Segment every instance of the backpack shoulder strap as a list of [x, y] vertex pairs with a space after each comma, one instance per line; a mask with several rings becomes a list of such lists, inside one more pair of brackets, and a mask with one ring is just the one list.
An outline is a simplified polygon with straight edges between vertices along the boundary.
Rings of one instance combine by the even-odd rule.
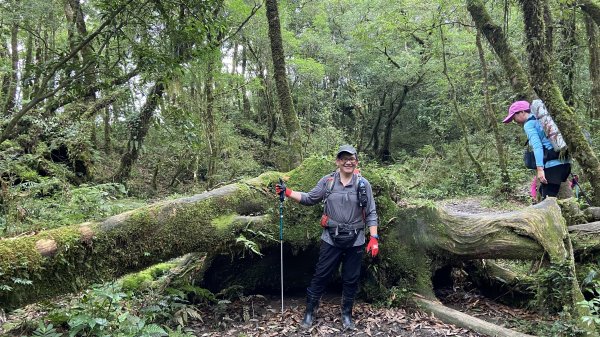
[[326, 185], [326, 190], [325, 195], [323, 199], [324, 204], [325, 203], [328, 197], [332, 192], [335, 180], [335, 173], [337, 172], [333, 171], [327, 178]]

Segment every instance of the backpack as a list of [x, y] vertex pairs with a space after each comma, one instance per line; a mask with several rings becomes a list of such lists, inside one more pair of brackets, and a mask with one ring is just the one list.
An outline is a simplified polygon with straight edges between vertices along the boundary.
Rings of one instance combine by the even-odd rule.
[[550, 141], [553, 147], [554, 151], [559, 152], [567, 148], [567, 145], [564, 139], [557, 126], [550, 115], [544, 104], [541, 99], [537, 99], [532, 101], [530, 108], [530, 110], [539, 122], [546, 136]]
[[[523, 159], [526, 168], [531, 169], [537, 169], [534, 152], [529, 144], [529, 140], [526, 141], [524, 150]], [[561, 158], [562, 153], [564, 159], [568, 154], [568, 148], [563, 152], [552, 150], [554, 149], [548, 149], [542, 146], [543, 152], [543, 162], [545, 165], [548, 161]]]
[[536, 165], [534, 153], [530, 146], [528, 144], [528, 140], [525, 145], [525, 148], [523, 158], [526, 168], [531, 169], [536, 169], [537, 167]]
[[366, 215], [365, 214], [365, 210], [368, 200], [366, 189], [366, 184], [364, 179], [358, 171], [354, 173], [357, 177], [356, 182], [357, 201], [362, 210], [362, 219], [360, 222], [349, 224], [340, 223], [333, 220], [326, 214], [326, 205], [327, 199], [332, 192], [335, 181], [335, 170], [327, 179], [325, 195], [323, 199], [323, 214], [321, 220], [321, 226], [328, 230], [330, 236], [335, 246], [341, 248], [348, 248], [353, 246], [358, 236], [359, 230], [364, 228]]

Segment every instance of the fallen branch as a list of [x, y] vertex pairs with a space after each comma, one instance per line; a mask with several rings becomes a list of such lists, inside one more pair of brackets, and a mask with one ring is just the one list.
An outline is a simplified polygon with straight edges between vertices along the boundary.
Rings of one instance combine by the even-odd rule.
[[535, 336], [522, 333], [506, 328], [502, 327], [480, 319], [445, 306], [439, 302], [435, 302], [424, 298], [416, 294], [413, 299], [419, 307], [446, 323], [452, 324], [464, 328], [472, 330], [485, 335], [499, 337], [533, 337]]

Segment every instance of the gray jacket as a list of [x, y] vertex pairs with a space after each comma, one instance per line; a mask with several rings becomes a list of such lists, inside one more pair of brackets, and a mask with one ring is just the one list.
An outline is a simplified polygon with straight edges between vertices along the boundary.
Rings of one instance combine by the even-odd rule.
[[[358, 205], [357, 184], [358, 175], [354, 175], [350, 183], [344, 187], [341, 183], [339, 173], [335, 171], [334, 176], [334, 182], [331, 194], [327, 197], [326, 206], [326, 214], [334, 221], [340, 223], [355, 223], [363, 220], [362, 208]], [[316, 186], [310, 192], [301, 192], [301, 204], [309, 206], [314, 205], [321, 202], [327, 193], [327, 182], [331, 175], [326, 175], [320, 179]], [[371, 185], [363, 176], [362, 178], [366, 186], [368, 200], [365, 209], [365, 224], [368, 226], [377, 226], [378, 224], [375, 202], [373, 196]], [[360, 232], [354, 246], [359, 246], [365, 243], [364, 229], [360, 229]], [[334, 245], [328, 230], [324, 230], [320, 238], [329, 244]]]

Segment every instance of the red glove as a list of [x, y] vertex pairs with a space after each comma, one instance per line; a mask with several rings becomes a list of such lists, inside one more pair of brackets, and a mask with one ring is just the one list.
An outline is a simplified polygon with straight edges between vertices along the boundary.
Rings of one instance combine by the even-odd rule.
[[371, 256], [374, 257], [378, 255], [379, 248], [378, 247], [378, 239], [372, 236], [371, 237], [367, 246], [366, 251], [367, 253], [371, 253]]
[[291, 189], [287, 188], [285, 184], [276, 184], [275, 186], [276, 194], [279, 195], [283, 192], [287, 198], [288, 197], [289, 197], [293, 191]]

